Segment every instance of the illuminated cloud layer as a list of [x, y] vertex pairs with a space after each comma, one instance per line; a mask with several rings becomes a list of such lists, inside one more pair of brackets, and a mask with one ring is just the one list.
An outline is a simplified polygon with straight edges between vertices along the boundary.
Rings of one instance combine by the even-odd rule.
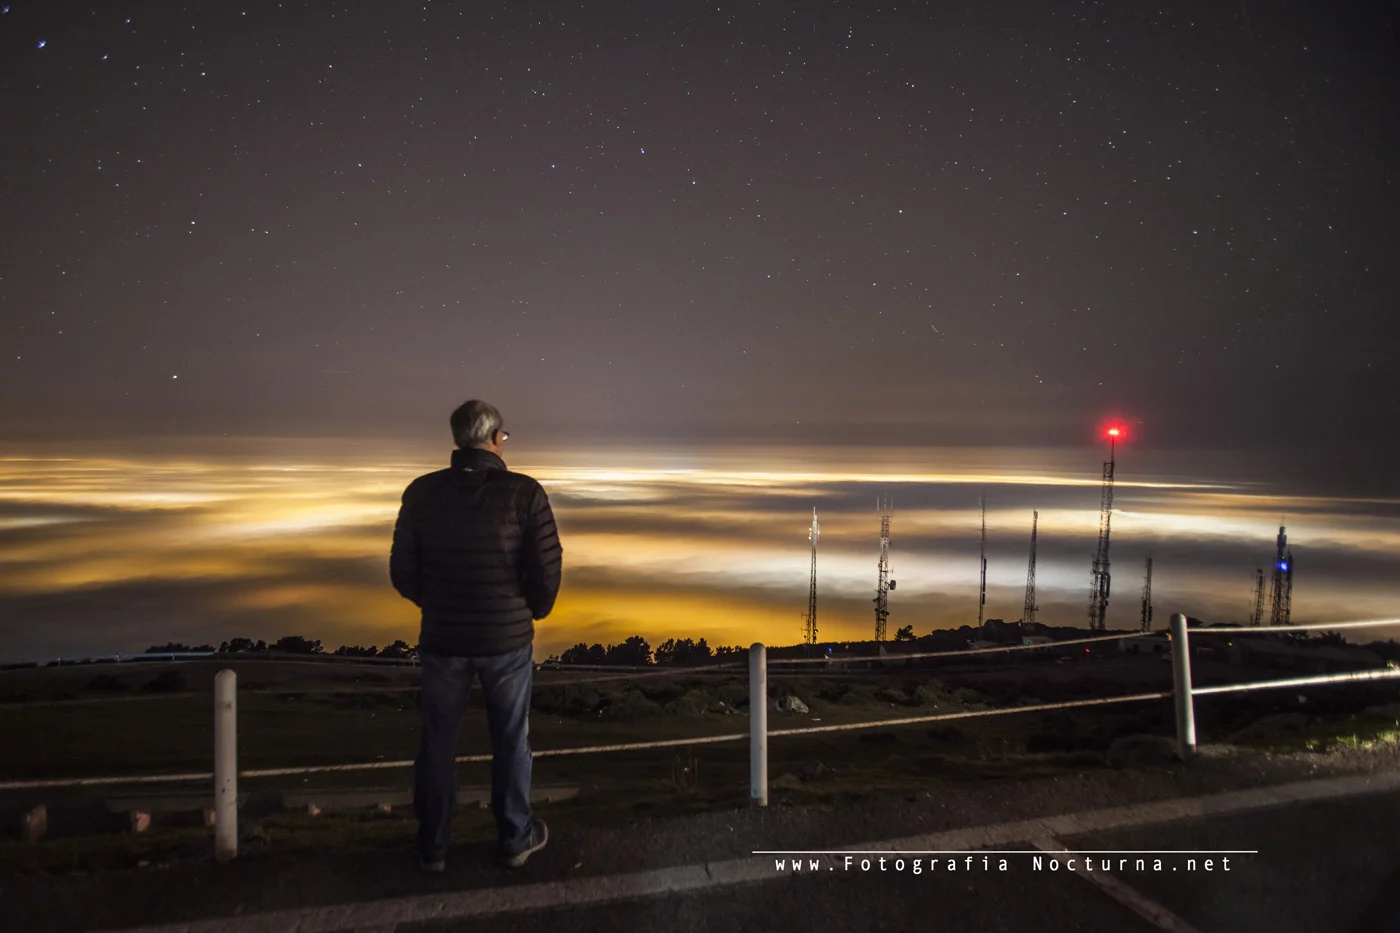
[[[988, 494], [989, 616], [1016, 619], [1020, 614], [1031, 509], [1040, 511], [1038, 577], [1042, 622], [1077, 626], [1084, 618], [1097, 518], [1098, 480], [1092, 453], [755, 449], [708, 456], [684, 451], [534, 451], [519, 461], [549, 489], [564, 537], [567, 578], [557, 611], [538, 628], [540, 657], [579, 641], [608, 642], [641, 633], [655, 645], [668, 636], [703, 636], [717, 644], [790, 643], [800, 634], [808, 571], [806, 528], [814, 505], [822, 515], [819, 622], [823, 638], [860, 639], [870, 632], [878, 524], [873, 508], [877, 491], [894, 495], [892, 629], [911, 623], [917, 632], [975, 621], [979, 493]], [[386, 562], [389, 534], [404, 484], [435, 466], [435, 456], [335, 444], [308, 449], [285, 444], [256, 455], [9, 456], [0, 465], [0, 658], [137, 650], [159, 641], [215, 642], [236, 635], [306, 634], [334, 645], [417, 639], [415, 610], [388, 587]], [[1218, 479], [1199, 481], [1124, 474], [1115, 504], [1110, 626], [1130, 627], [1137, 619], [1143, 557], [1153, 554], [1158, 623], [1174, 610], [1223, 621], [1246, 619], [1253, 569], [1268, 562], [1282, 514], [1299, 563], [1294, 617], [1323, 621], [1394, 614], [1395, 572], [1400, 564], [1400, 516], [1394, 502], [1284, 496]]]

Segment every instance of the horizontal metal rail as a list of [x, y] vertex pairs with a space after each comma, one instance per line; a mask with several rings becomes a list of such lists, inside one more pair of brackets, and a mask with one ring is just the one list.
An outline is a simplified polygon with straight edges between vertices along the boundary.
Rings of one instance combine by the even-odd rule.
[[1186, 615], [1178, 613], [1171, 616], [1170, 627], [1174, 690], [1172, 694], [1176, 713], [1178, 756], [1183, 760], [1189, 760], [1196, 752], [1194, 697], [1259, 690], [1395, 679], [1400, 677], [1400, 670], [1393, 666], [1379, 669], [1273, 680], [1247, 682], [1205, 687], [1194, 687], [1191, 673], [1191, 637], [1203, 634], [1249, 634], [1271, 632], [1292, 632], [1321, 629], [1332, 630], [1370, 627], [1400, 624], [1400, 619], [1370, 620], [1324, 624], [1227, 628], [1190, 628]]
[[1193, 696], [1197, 696], [1254, 690], [1308, 686], [1315, 685], [1400, 678], [1400, 668], [1383, 668], [1364, 671], [1312, 676], [1266, 681], [1247, 682], [1205, 687], [1192, 687], [1191, 692]]
[[[0, 661], [0, 670], [50, 666], [84, 666], [88, 664], [221, 659], [248, 661], [275, 661], [406, 666], [420, 666], [417, 659], [348, 656], [327, 652], [312, 654], [267, 651], [255, 652], [159, 652], [29, 660]], [[969, 649], [877, 655], [825, 655], [815, 658], [768, 657], [768, 664], [806, 664], [857, 661], [882, 661], [997, 653], [1014, 650], [1030, 650], [1163, 635], [1167, 632], [1127, 632], [1119, 634], [1053, 641], [1034, 645], [1015, 644]], [[657, 665], [574, 664], [562, 662], [540, 662], [539, 668], [552, 671], [645, 672], [659, 676], [746, 668], [747, 661], [725, 661], [719, 663], [673, 667]], [[1400, 625], [1400, 618], [1329, 623], [1304, 623], [1281, 626], [1219, 626], [1190, 628], [1190, 634], [1243, 634], [1327, 631]]]
[[219, 657], [218, 652], [159, 652], [123, 653], [93, 656], [60, 657], [37, 659], [12, 659], [0, 661], [0, 669], [17, 669], [54, 666], [85, 666], [93, 664], [153, 661], [197, 660]]
[[[169, 652], [113, 655], [0, 662], [0, 668], [60, 666], [83, 666], [106, 663], [125, 663], [139, 661], [188, 661], [218, 659], [230, 661], [269, 661], [407, 666], [420, 666], [417, 659], [371, 658], [323, 653], [313, 654], [265, 651], [261, 652]], [[1144, 637], [1164, 633], [1140, 632], [1126, 632], [1119, 634], [1053, 641], [1035, 644], [1009, 644], [986, 647], [926, 652], [897, 652], [875, 655], [824, 655], [812, 658], [768, 657], [768, 664], [819, 664], [845, 662], [880, 661], [999, 653], [1005, 651], [1042, 649]], [[656, 675], [701, 673], [723, 670], [738, 670], [747, 667], [747, 660], [683, 666], [647, 665], [576, 664], [564, 662], [537, 662], [537, 669], [550, 672], [594, 671], [602, 673], [629, 672], [648, 673]], [[1400, 619], [1392, 622], [1351, 623], [1357, 625], [1400, 624]], [[1287, 630], [1300, 630], [1301, 626], [1289, 626]], [[1315, 626], [1329, 629], [1335, 626]]]
[[366, 657], [322, 652], [318, 653], [268, 651], [210, 652], [159, 652], [37, 659], [13, 659], [0, 661], [0, 671], [33, 669], [53, 666], [64, 667], [83, 667], [104, 664], [118, 664], [160, 662], [184, 662], [206, 660], [311, 663], [337, 663], [397, 666], [419, 666], [421, 662], [413, 658]]
[[[768, 731], [769, 736], [781, 736], [904, 726], [922, 723], [1077, 708], [1167, 698], [1171, 696], [1170, 691], [1113, 697], [967, 711], [854, 723]], [[195, 773], [28, 780], [0, 782], [0, 791], [44, 788], [85, 787], [122, 784], [174, 783], [211, 780], [212, 772]], [[751, 737], [748, 732], [628, 743], [620, 743], [533, 751], [533, 758], [634, 751], [737, 741]], [[413, 765], [413, 760], [397, 760], [242, 770], [239, 778], [253, 778], [406, 768]], [[493, 760], [490, 754], [457, 756], [457, 763], [484, 763]]]
[[1010, 651], [1051, 649], [1065, 646], [1087, 644], [1145, 637], [1157, 633], [1141, 632], [1133, 632], [1117, 635], [1061, 640], [1029, 645], [1023, 644], [1011, 644], [987, 647], [928, 652], [892, 653], [881, 655], [829, 655], [817, 658], [785, 658], [769, 656], [768, 662], [770, 666], [776, 664], [817, 664], [874, 661], [896, 661], [910, 659], [944, 657], [984, 654], [995, 654]]
[[1237, 634], [1280, 633], [1321, 630], [1327, 631], [1384, 626], [1400, 626], [1400, 619], [1385, 619], [1328, 623], [1291, 624], [1280, 626], [1247, 626], [1233, 627], [1229, 626], [1193, 627], [1189, 629], [1190, 636], [1210, 634]]
[[738, 670], [748, 667], [746, 661], [737, 661], [708, 664], [680, 666], [658, 665], [617, 665], [597, 664], [579, 665], [564, 663], [544, 663], [537, 665], [537, 672], [546, 673], [593, 672], [623, 675], [634, 674], [641, 676], [663, 676], [675, 674], [691, 674]]
[[806, 727], [768, 731], [769, 736], [798, 735], [863, 729], [881, 726], [899, 726], [950, 720], [974, 718], [1017, 713], [1035, 712], [1095, 706], [1169, 698], [1173, 695], [1169, 692], [1158, 692], [1055, 703], [1025, 705], [1016, 707], [985, 710], [974, 710], [926, 716], [903, 718], [870, 723], [844, 724], [814, 727]]
[[[767, 665], [770, 669], [780, 665], [836, 665], [870, 662], [897, 662], [910, 659], [937, 658], [1004, 653], [1012, 651], [1030, 651], [1139, 638], [1161, 633], [1139, 632], [1126, 632], [1121, 634], [1054, 641], [1035, 644], [1009, 644], [986, 647], [925, 652], [895, 652], [877, 655], [824, 654], [817, 657], [775, 657], [770, 650], [767, 656]], [[661, 676], [686, 675], [737, 670], [747, 666], [747, 662], [731, 662], [670, 668], [652, 666], [595, 664], [579, 665], [560, 662], [541, 666], [540, 671], [560, 673], [578, 671], [617, 672], [618, 676], [611, 676], [605, 679], [615, 679], [635, 671], [637, 676]], [[571, 682], [581, 683], [590, 681], [579, 679]]]
[[[810, 658], [794, 657], [775, 657], [769, 651], [766, 664], [770, 668], [781, 665], [838, 665], [869, 662], [897, 662], [910, 659], [939, 658], [1003, 653], [1013, 651], [1030, 651], [1139, 638], [1161, 633], [1129, 632], [1121, 634], [1055, 641], [1035, 644], [1010, 644], [987, 647], [926, 652], [897, 652], [880, 655], [859, 655], [833, 654]], [[632, 671], [638, 677], [651, 677], [699, 674], [735, 670], [745, 667], [746, 663], [723, 662], [714, 664], [659, 669], [655, 666], [645, 667], [634, 665], [576, 665], [561, 663], [540, 668], [549, 672], [591, 671], [620, 673], [602, 679], [623, 679]], [[574, 683], [593, 682], [591, 678], [570, 681]]]
[[20, 790], [44, 788], [66, 788], [126, 784], [175, 783], [213, 780], [213, 772], [151, 775], [89, 777], [79, 778], [21, 780], [0, 782], [0, 790]]

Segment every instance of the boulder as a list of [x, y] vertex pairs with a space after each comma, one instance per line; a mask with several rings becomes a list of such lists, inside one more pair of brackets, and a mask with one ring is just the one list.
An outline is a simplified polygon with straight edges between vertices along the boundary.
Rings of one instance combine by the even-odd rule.
[[779, 699], [776, 703], [776, 707], [779, 711], [800, 714], [805, 714], [809, 713], [809, 708], [801, 699], [793, 695], [788, 695]]

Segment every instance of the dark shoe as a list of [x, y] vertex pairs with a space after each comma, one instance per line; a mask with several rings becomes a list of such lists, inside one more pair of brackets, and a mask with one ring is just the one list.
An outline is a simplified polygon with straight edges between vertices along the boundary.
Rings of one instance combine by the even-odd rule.
[[445, 869], [445, 857], [441, 856], [430, 858], [420, 855], [420, 867], [422, 871], [430, 873], [442, 873]]
[[532, 823], [531, 833], [523, 849], [517, 852], [505, 855], [502, 859], [502, 863], [506, 868], [521, 868], [532, 854], [544, 848], [548, 840], [548, 832], [546, 824], [541, 820], [537, 820]]

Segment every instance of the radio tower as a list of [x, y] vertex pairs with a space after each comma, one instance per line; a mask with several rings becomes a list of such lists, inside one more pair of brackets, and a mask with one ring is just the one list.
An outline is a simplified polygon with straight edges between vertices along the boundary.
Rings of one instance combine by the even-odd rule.
[[1257, 568], [1253, 603], [1254, 609], [1249, 621], [1252, 626], [1257, 626], [1262, 624], [1265, 594], [1265, 578], [1262, 568]]
[[1022, 620], [1022, 626], [1034, 622], [1037, 609], [1035, 588], [1036, 584], [1036, 552], [1038, 517], [1038, 511], [1034, 511], [1027, 579]]
[[810, 574], [808, 610], [804, 618], [804, 643], [809, 644], [815, 644], [817, 639], [817, 545], [819, 537], [819, 527], [816, 510], [814, 506], [812, 523], [809, 532], [809, 539], [811, 543], [811, 570]]
[[985, 554], [986, 548], [985, 497], [985, 493], [980, 497], [981, 509], [981, 541], [980, 564], [980, 589], [979, 596], [978, 629], [982, 627], [984, 619], [984, 610], [986, 598], [986, 576], [987, 560]]
[[1114, 482], [1114, 473], [1116, 457], [1116, 441], [1121, 429], [1114, 427], [1108, 430], [1111, 447], [1110, 460], [1104, 463], [1101, 498], [1101, 511], [1097, 551], [1094, 558], [1091, 571], [1091, 591], [1088, 611], [1090, 631], [1103, 631], [1110, 590], [1110, 568], [1109, 555], [1110, 529]]
[[1276, 543], [1276, 557], [1272, 576], [1271, 597], [1271, 625], [1290, 625], [1293, 566], [1291, 551], [1288, 547], [1285, 527], [1281, 525]]
[[1142, 601], [1141, 624], [1141, 631], [1150, 633], [1153, 615], [1152, 598], [1152, 556], [1147, 556]]
[[892, 504], [888, 497], [877, 499], [877, 508], [881, 516], [881, 539], [877, 591], [874, 601], [875, 605], [875, 642], [882, 642], [886, 641], [886, 621], [889, 614], [888, 605], [888, 591], [894, 588], [894, 582], [888, 579], [889, 570], [888, 559], [890, 541], [889, 530], [892, 508]]

